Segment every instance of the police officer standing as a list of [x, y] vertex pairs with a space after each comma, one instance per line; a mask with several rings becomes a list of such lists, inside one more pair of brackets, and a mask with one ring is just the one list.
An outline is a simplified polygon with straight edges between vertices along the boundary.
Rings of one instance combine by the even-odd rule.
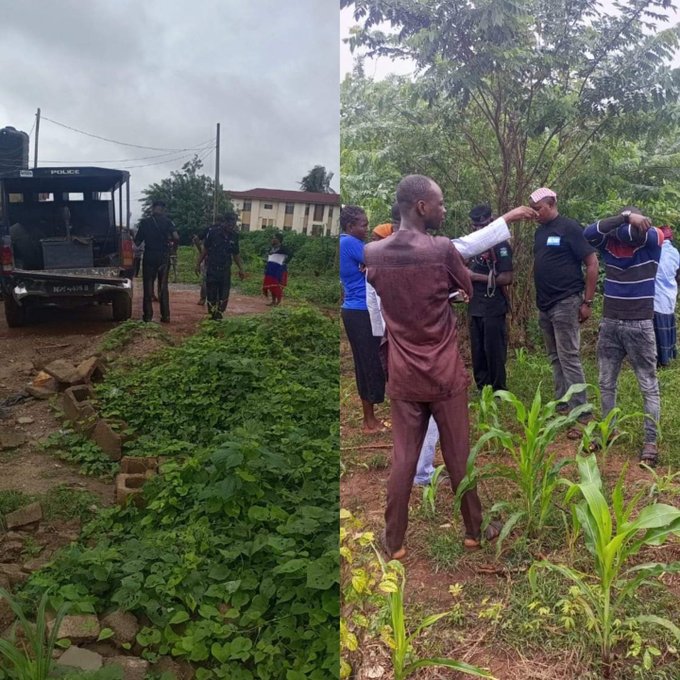
[[166, 216], [166, 204], [162, 200], [153, 201], [151, 215], [141, 220], [134, 241], [137, 246], [144, 244], [144, 254], [142, 262], [143, 290], [143, 320], [148, 323], [153, 317], [154, 283], [158, 280], [161, 322], [168, 323], [170, 319], [168, 280], [171, 244], [179, 242], [179, 237], [175, 226], [171, 219]]
[[[513, 281], [512, 251], [508, 241], [504, 241], [469, 261], [468, 265], [473, 283], [473, 294], [469, 306], [469, 325], [474, 379], [480, 391], [485, 385], [491, 385], [494, 390], [506, 389], [506, 372], [505, 367], [508, 339], [506, 324], [506, 316], [509, 306], [505, 288]], [[489, 205], [484, 204], [473, 207], [469, 214], [473, 229], [477, 230], [492, 223], [492, 212]]]

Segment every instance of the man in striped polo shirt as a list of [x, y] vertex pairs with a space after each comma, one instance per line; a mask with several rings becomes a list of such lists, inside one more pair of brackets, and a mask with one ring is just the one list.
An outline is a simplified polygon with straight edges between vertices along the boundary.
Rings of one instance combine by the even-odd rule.
[[600, 324], [597, 349], [603, 418], [615, 407], [617, 382], [623, 360], [627, 357], [635, 373], [642, 395], [645, 415], [644, 428], [644, 442], [639, 461], [654, 468], [657, 463], [657, 425], [660, 415], [660, 395], [657, 374], [656, 344], [653, 324], [655, 281], [664, 236], [637, 208], [628, 208], [620, 214], [590, 225], [583, 231], [587, 240], [601, 252], [605, 267], [604, 298], [603, 317]]

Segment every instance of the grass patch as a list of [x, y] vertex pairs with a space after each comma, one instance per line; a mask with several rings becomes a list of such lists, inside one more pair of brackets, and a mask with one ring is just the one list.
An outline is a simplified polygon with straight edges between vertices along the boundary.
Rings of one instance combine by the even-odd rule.
[[62, 429], [49, 435], [41, 447], [61, 460], [78, 465], [80, 473], [86, 475], [110, 480], [120, 467], [114, 462], [92, 441], [88, 439], [83, 435], [69, 429]]

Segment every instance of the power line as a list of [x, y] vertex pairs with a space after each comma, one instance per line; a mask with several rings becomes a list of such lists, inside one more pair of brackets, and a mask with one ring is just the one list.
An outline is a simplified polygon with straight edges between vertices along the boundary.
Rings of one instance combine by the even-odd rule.
[[40, 120], [46, 120], [54, 124], [77, 133], [104, 141], [134, 148], [156, 151], [178, 152], [183, 151], [190, 151], [195, 150], [200, 147], [174, 148], [165, 148], [146, 146], [123, 142], [80, 130], [74, 127], [61, 123], [43, 115], [42, 115]]
[[[85, 163], [119, 163], [119, 164], [144, 160], [156, 159], [174, 155], [178, 152], [173, 151], [150, 156], [119, 159], [111, 159], [93, 160], [89, 159], [85, 160], [49, 160], [41, 159], [41, 163], [62, 164], [67, 165], [71, 164], [76, 165], [81, 165]], [[199, 151], [203, 150], [211, 147], [203, 146]]]

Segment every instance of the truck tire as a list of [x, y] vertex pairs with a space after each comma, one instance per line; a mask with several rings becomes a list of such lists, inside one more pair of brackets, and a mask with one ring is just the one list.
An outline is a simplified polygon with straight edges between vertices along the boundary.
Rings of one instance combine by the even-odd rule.
[[113, 315], [113, 320], [118, 322], [130, 319], [132, 314], [132, 301], [129, 295], [124, 293], [115, 296], [112, 301]]
[[4, 308], [7, 325], [12, 328], [22, 326], [26, 324], [27, 315], [27, 311], [26, 307], [19, 305], [10, 293], [8, 295], [4, 297]]

